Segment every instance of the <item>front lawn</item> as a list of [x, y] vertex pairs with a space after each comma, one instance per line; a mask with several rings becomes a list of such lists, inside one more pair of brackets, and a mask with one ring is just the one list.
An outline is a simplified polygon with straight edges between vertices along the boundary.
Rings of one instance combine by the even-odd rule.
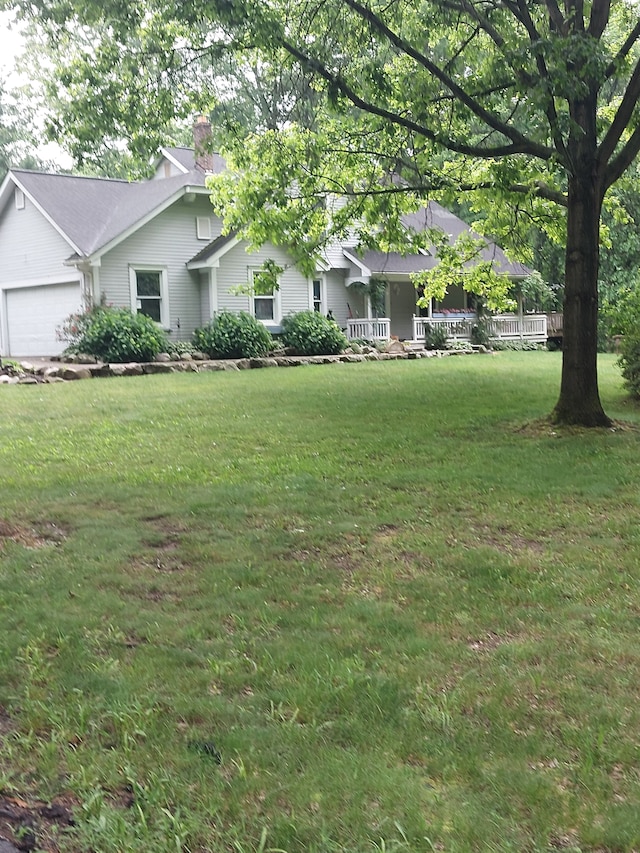
[[640, 849], [640, 510], [638, 409], [626, 401], [613, 356], [601, 359], [601, 391], [607, 414], [628, 424], [624, 430], [567, 433], [530, 424], [553, 409], [559, 386], [560, 354], [540, 352], [241, 372], [188, 374], [0, 388], [0, 626], [0, 835], [29, 830], [1, 814], [53, 805], [74, 810], [75, 827], [53, 819], [34, 823], [42, 848], [104, 853], [253, 852], [320, 853], [522, 851], [636, 851]]

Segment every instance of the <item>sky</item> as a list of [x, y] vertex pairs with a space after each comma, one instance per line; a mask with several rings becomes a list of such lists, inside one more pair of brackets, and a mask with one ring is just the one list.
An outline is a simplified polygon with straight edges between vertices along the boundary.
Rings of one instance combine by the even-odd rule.
[[[10, 87], [27, 81], [24, 76], [17, 73], [14, 66], [16, 58], [22, 50], [23, 43], [18, 27], [11, 23], [12, 14], [8, 12], [0, 12], [0, 79]], [[56, 143], [46, 143], [40, 147], [38, 153], [46, 160], [54, 163], [64, 170], [72, 168], [72, 160]]]
[[4, 79], [11, 75], [13, 68], [15, 58], [20, 51], [22, 45], [22, 41], [19, 32], [14, 25], [10, 26], [12, 15], [7, 12], [0, 12], [0, 74]]

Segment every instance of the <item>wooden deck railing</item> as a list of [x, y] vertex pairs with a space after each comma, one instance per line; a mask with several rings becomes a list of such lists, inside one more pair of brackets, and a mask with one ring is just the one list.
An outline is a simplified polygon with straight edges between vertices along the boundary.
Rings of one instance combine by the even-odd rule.
[[[488, 323], [489, 334], [494, 338], [505, 340], [525, 340], [537, 342], [545, 342], [547, 338], [547, 316], [542, 314], [518, 316], [505, 314], [492, 316]], [[438, 327], [447, 329], [447, 337], [453, 340], [470, 340], [472, 327], [476, 321], [468, 318], [456, 319], [455, 315], [447, 317], [413, 317], [413, 340], [418, 341], [423, 341], [425, 337], [425, 324], [430, 324], [432, 328]]]
[[389, 318], [365, 318], [361, 319], [347, 319], [347, 336], [349, 340], [360, 339], [375, 341], [386, 341], [390, 339], [391, 334]]

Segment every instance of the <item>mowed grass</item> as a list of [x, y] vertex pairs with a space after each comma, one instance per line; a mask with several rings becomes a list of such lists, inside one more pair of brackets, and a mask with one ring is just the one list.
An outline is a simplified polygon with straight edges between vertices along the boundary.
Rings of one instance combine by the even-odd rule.
[[605, 409], [627, 429], [567, 432], [530, 426], [556, 403], [561, 356], [551, 353], [501, 353], [496, 356], [108, 380], [0, 389], [0, 533], [0, 704], [5, 710], [0, 759], [0, 789], [6, 796], [73, 799], [77, 824], [57, 841], [62, 849], [103, 853], [179, 851], [322, 853], [381, 851], [640, 851], [640, 569], [639, 410], [626, 401], [613, 356], [601, 358], [601, 389]]

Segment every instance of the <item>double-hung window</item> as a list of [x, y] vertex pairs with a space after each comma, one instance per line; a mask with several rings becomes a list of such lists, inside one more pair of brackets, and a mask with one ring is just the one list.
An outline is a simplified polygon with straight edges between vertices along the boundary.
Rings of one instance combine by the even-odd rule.
[[314, 311], [320, 313], [324, 313], [323, 283], [322, 279], [313, 279], [311, 285], [311, 290], [312, 306]]
[[256, 319], [265, 322], [272, 322], [276, 321], [277, 308], [276, 303], [276, 291], [272, 283], [265, 281], [265, 274], [260, 270], [252, 270], [251, 274], [252, 288], [253, 292], [252, 299], [252, 311]]
[[132, 309], [137, 313], [148, 316], [157, 323], [167, 326], [169, 321], [168, 310], [168, 298], [167, 275], [166, 269], [142, 266], [137, 266], [130, 269], [130, 278]]

